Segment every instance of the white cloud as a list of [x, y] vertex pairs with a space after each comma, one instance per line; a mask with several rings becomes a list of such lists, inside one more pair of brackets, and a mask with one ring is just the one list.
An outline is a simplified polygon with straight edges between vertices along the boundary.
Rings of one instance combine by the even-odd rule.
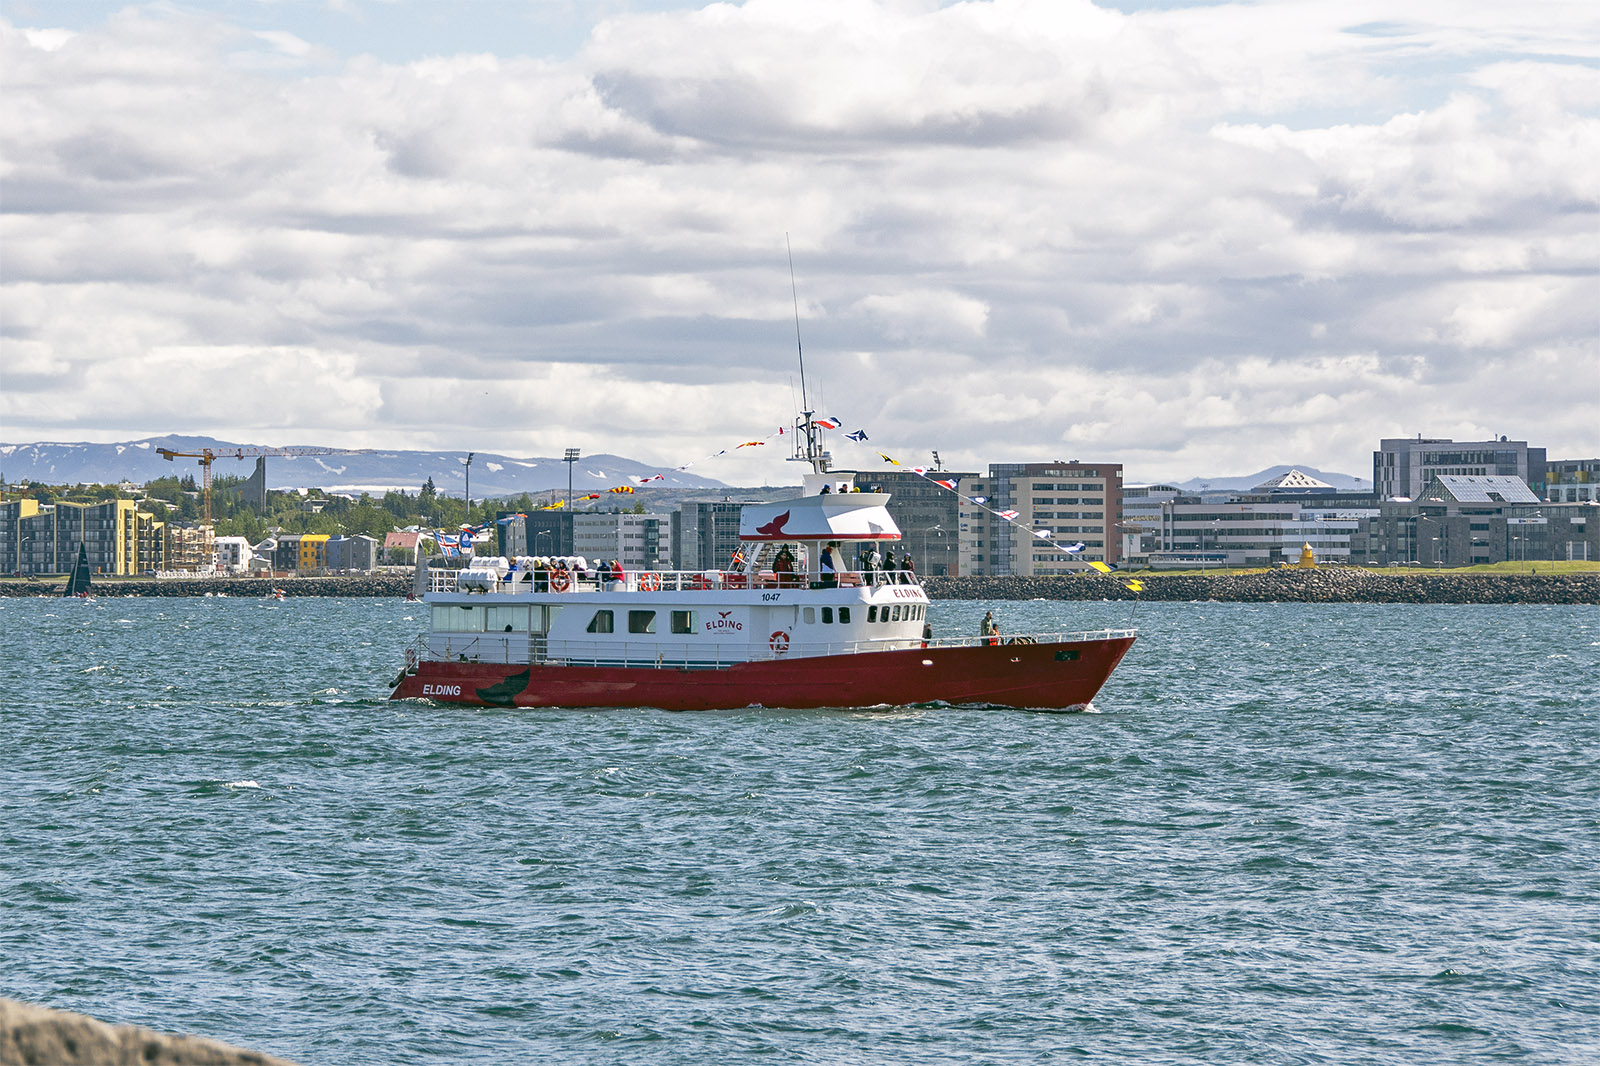
[[[1600, 451], [1600, 347], [1594, 315], [1600, 80], [1592, 66], [1600, 24], [1590, 4], [1449, 4], [1307, 1], [1119, 13], [1077, 0], [751, 2], [605, 19], [581, 51], [562, 59], [447, 51], [401, 65], [362, 54], [341, 60], [304, 28], [246, 26], [163, 6], [135, 7], [74, 31], [0, 25], [8, 105], [0, 114], [4, 271], [0, 421], [13, 439], [110, 439], [177, 430], [251, 441], [466, 448], [541, 455], [569, 445], [675, 465], [767, 433], [790, 418], [799, 393], [785, 233], [792, 241], [810, 392], [889, 452], [933, 449], [968, 466], [1027, 458], [1115, 458], [1149, 478], [1250, 471], [1285, 460], [1362, 473], [1378, 437], [1468, 426], [1529, 437], [1559, 453]], [[793, 478], [768, 447], [695, 470], [731, 481]]]

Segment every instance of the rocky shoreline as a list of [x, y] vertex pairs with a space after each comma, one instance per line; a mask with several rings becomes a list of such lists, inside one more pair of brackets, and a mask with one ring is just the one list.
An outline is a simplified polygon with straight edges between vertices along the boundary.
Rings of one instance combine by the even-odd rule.
[[[1081, 600], [1215, 601], [1238, 602], [1600, 604], [1600, 573], [1564, 574], [1459, 574], [1416, 572], [1392, 573], [1345, 567], [1325, 567], [1312, 570], [1282, 569], [1261, 573], [1208, 575], [1136, 575], [1144, 589], [1136, 594], [1125, 587], [1130, 576], [1085, 575], [1067, 578], [981, 577], [929, 577], [922, 579], [930, 598], [956, 600]], [[243, 598], [269, 598], [280, 587], [287, 598], [312, 597], [403, 598], [412, 586], [409, 574], [289, 579], [230, 578], [100, 581], [93, 586], [98, 597], [189, 597], [210, 595]], [[0, 581], [0, 596], [60, 595], [62, 581]]]
[[1116, 599], [1179, 602], [1187, 601], [1464, 604], [1600, 604], [1600, 574], [1493, 574], [1387, 573], [1348, 567], [1323, 567], [1305, 570], [1288, 568], [1259, 573], [1206, 576], [1178, 575], [1136, 575], [1144, 588], [1136, 594], [1125, 586], [1132, 577], [1099, 575], [1059, 578], [981, 577], [924, 579], [925, 588], [932, 599], [1030, 600], [1035, 599], [1080, 600]]

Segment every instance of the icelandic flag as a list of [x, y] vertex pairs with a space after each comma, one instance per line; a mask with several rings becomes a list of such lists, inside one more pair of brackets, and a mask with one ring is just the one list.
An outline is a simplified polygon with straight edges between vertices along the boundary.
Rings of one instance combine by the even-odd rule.
[[845, 434], [847, 438], [859, 443], [869, 440], [868, 436], [864, 430], [857, 430], [857, 431]]
[[1086, 544], [1081, 541], [1071, 546], [1065, 547], [1065, 551], [1069, 553], [1077, 553], [1081, 552], [1086, 548]]
[[825, 418], [814, 420], [813, 425], [819, 426], [824, 428], [833, 429], [841, 428], [843, 424], [841, 420], [831, 417], [825, 417]]
[[1013, 510], [1006, 510], [1004, 511], [996, 512], [1000, 518], [1011, 521], [1018, 517], [1020, 512]]

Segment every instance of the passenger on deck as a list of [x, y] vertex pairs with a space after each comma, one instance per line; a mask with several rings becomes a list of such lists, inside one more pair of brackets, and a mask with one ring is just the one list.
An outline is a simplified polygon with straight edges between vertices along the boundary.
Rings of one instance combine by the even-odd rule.
[[899, 575], [894, 552], [892, 548], [883, 555], [883, 568], [888, 582], [894, 584], [899, 582]]
[[823, 587], [838, 587], [838, 572], [844, 567], [838, 541], [830, 541], [823, 550], [820, 561], [821, 569], [821, 578]]
[[907, 584], [915, 584], [915, 569], [912, 557], [907, 552], [903, 552], [900, 560], [903, 582]]
[[548, 569], [544, 557], [535, 560], [534, 569], [534, 592], [548, 592]]
[[780, 550], [773, 563], [773, 569], [778, 588], [795, 587], [798, 583], [794, 577], [795, 561], [789, 547], [785, 545]]
[[996, 646], [999, 642], [999, 631], [997, 622], [994, 618], [992, 609], [985, 614], [980, 626], [980, 637], [984, 638], [983, 643]]

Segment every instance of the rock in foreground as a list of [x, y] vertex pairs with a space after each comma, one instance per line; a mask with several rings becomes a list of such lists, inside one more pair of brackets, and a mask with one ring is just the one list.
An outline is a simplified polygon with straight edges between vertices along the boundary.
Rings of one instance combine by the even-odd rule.
[[0, 999], [0, 1066], [296, 1066], [287, 1060], [238, 1048], [205, 1038], [161, 1033], [133, 1025], [111, 1025], [85, 1015], [54, 1010], [7, 999]]

